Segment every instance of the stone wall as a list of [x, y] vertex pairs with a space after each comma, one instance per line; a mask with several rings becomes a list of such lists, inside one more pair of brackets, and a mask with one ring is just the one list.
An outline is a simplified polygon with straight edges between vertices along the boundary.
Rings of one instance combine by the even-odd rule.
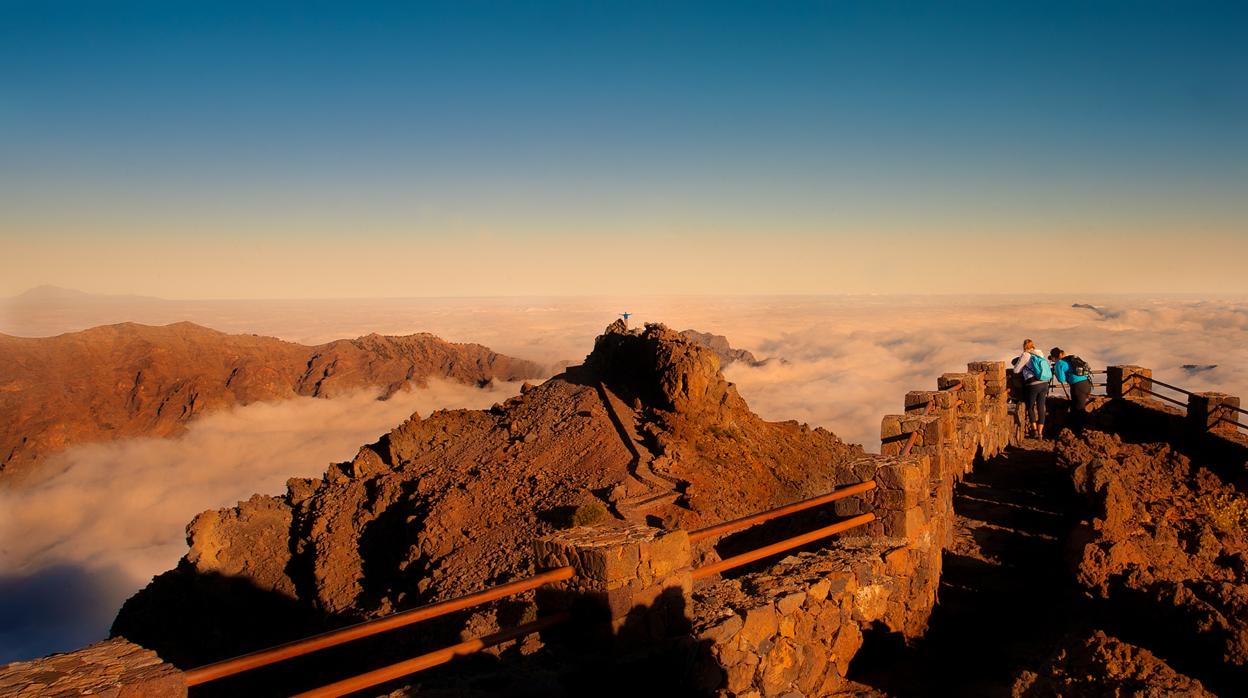
[[[978, 457], [993, 457], [1021, 438], [1023, 424], [1008, 398], [1005, 362], [969, 363], [967, 372], [940, 375], [935, 390], [916, 390], [905, 394], [902, 414], [884, 416], [881, 427], [881, 456], [868, 456], [847, 466], [838, 485], [874, 480], [878, 488], [833, 504], [838, 517], [874, 513], [877, 520], [839, 535], [836, 546], [789, 556], [767, 570], [701, 584], [694, 588], [694, 631], [705, 651], [698, 676], [699, 688], [733, 696], [825, 695], [838, 689], [868, 626], [880, 626], [910, 639], [922, 635], [936, 600], [944, 548], [953, 537], [953, 486], [972, 469]], [[913, 432], [916, 439], [908, 455], [901, 455]]]
[[909, 550], [860, 539], [845, 546], [789, 556], [767, 570], [732, 579], [721, 580], [695, 592], [694, 632], [706, 652], [697, 675], [697, 689], [737, 696], [830, 695], [842, 685], [850, 661], [863, 643], [862, 627], [880, 621], [890, 626], [905, 626], [909, 620], [926, 615], [925, 607], [912, 608], [907, 575], [915, 565]]
[[81, 696], [97, 696], [105, 698], [180, 698], [188, 695], [182, 673], [171, 665], [164, 663], [155, 653], [116, 637], [69, 653], [53, 655], [36, 660], [13, 663], [0, 668], [0, 696], [11, 696], [15, 698], [65, 698]]

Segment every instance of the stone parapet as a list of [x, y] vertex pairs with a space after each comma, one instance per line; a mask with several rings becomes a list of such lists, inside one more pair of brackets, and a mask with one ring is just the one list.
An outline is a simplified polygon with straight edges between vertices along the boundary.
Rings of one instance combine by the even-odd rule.
[[[986, 394], [983, 374], [970, 372], [964, 373], [950, 373], [942, 374], [938, 379], [937, 384], [939, 389], [952, 392], [958, 405], [959, 414], [977, 414], [982, 407]], [[955, 386], [960, 386], [957, 390], [950, 390]]]
[[31, 661], [16, 662], [0, 667], [0, 695], [16, 698], [64, 698], [83, 696], [97, 696], [103, 698], [181, 698], [188, 695], [183, 674], [151, 651], [129, 642], [123, 638], [113, 638], [69, 653], [57, 654]]
[[1150, 398], [1148, 394], [1142, 391], [1152, 389], [1152, 369], [1131, 365], [1108, 366], [1106, 372], [1107, 380], [1106, 391], [1109, 398]]
[[921, 634], [935, 596], [915, 595], [912, 585], [924, 556], [912, 549], [864, 539], [847, 541], [843, 546], [789, 556], [765, 571], [715, 582], [695, 591], [694, 633], [700, 644], [698, 688], [719, 696], [819, 696], [835, 694], [844, 684], [850, 662], [863, 643], [862, 629], [875, 623], [911, 638]]
[[1197, 392], [1188, 396], [1187, 421], [1189, 430], [1197, 434], [1212, 432], [1219, 432], [1233, 434], [1237, 432], [1240, 414], [1236, 411], [1240, 406], [1240, 397], [1218, 392]]
[[573, 609], [582, 624], [611, 632], [626, 642], [640, 642], [667, 637], [687, 630], [692, 584], [690, 543], [685, 530], [666, 531], [642, 525], [631, 525], [621, 527], [601, 526], [564, 530], [535, 542], [536, 567], [538, 572], [564, 566], [572, 566], [577, 574], [570, 580], [539, 590], [538, 605], [551, 612]]
[[982, 374], [985, 394], [990, 397], [1006, 394], [1008, 389], [1007, 364], [1003, 361], [978, 361], [968, 363], [968, 372]]

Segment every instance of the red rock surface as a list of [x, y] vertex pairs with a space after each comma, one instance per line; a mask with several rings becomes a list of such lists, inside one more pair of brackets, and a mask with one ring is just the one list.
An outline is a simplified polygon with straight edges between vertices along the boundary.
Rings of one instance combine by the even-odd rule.
[[1038, 671], [1023, 671], [1014, 683], [1012, 694], [1015, 698], [1040, 698], [1120, 696], [1124, 698], [1162, 698], [1170, 696], [1182, 696], [1190, 698], [1204, 698], [1213, 696], [1197, 681], [1174, 671], [1169, 665], [1148, 651], [1097, 631], [1085, 638], [1071, 641], [1057, 651], [1048, 663]]
[[75, 444], [136, 436], [167, 436], [180, 433], [194, 416], [231, 406], [301, 396], [330, 397], [368, 386], [380, 387], [384, 398], [408, 385], [420, 385], [434, 376], [467, 383], [534, 378], [544, 374], [540, 366], [502, 355], [476, 344], [452, 344], [426, 333], [399, 337], [374, 335], [309, 347], [257, 335], [229, 335], [186, 322], [157, 327], [127, 323], [45, 338], [23, 338], [0, 335], [0, 422], [6, 426], [0, 436], [0, 482], [27, 475], [51, 453]]
[[1126, 444], [1117, 436], [1087, 430], [1081, 437], [1064, 431], [1058, 447], [1058, 463], [1069, 469], [1076, 489], [1087, 497], [1092, 506], [1091, 520], [1072, 535], [1079, 583], [1102, 598], [1130, 598], [1151, 606], [1160, 619], [1174, 626], [1172, 632], [1192, 643], [1206, 645], [1225, 662], [1240, 667], [1248, 666], [1248, 514], [1248, 500], [1214, 473], [1163, 443]]
[[201, 514], [188, 528], [190, 550], [179, 568], [158, 578], [123, 608], [113, 630], [182, 663], [231, 654], [265, 642], [245, 629], [263, 613], [227, 617], [204, 609], [241, 608], [206, 580], [227, 580], [267, 599], [293, 600], [297, 607], [343, 619], [375, 616], [437, 600], [455, 597], [532, 573], [532, 541], [566, 524], [568, 512], [579, 505], [603, 501], [614, 518], [693, 527], [759, 511], [832, 489], [838, 465], [862, 455], [861, 447], [846, 445], [829, 432], [791, 422], [769, 423], [754, 415], [720, 372], [718, 356], [661, 325], [631, 332], [618, 322], [600, 336], [585, 363], [487, 411], [450, 411], [412, 418], [361, 451], [353, 461], [331, 467], [322, 479], [292, 480], [284, 497], [254, 497], [235, 508]]

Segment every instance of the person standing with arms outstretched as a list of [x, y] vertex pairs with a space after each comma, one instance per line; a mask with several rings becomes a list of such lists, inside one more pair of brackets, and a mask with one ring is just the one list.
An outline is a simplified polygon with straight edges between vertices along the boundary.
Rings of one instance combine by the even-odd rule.
[[1070, 356], [1059, 347], [1055, 347], [1050, 350], [1049, 359], [1054, 362], [1054, 376], [1058, 382], [1069, 385], [1071, 401], [1071, 425], [1082, 427], [1085, 416], [1085, 408], [1089, 400], [1092, 389], [1092, 384], [1089, 365], [1077, 356]]
[[1029, 436], [1042, 439], [1045, 418], [1047, 395], [1050, 383], [1053, 377], [1052, 368], [1047, 358], [1037, 351], [1034, 343], [1030, 338], [1023, 341], [1023, 352], [1014, 364], [1013, 373], [1022, 374], [1024, 381], [1023, 391], [1027, 413], [1030, 423]]

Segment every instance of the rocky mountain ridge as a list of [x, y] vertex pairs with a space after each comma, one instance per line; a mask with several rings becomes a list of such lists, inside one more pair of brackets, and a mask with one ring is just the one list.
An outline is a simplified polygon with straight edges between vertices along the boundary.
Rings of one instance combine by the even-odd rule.
[[[619, 320], [600, 335], [585, 362], [489, 410], [442, 411], [412, 418], [360, 451], [352, 461], [331, 466], [322, 478], [291, 480], [284, 496], [256, 496], [232, 508], [201, 513], [188, 527], [189, 550], [179, 567], [157, 578], [124, 606], [112, 629], [178, 663], [200, 663], [285, 639], [266, 630], [279, 627], [293, 633], [380, 615], [474, 591], [532, 573], [531, 544], [535, 538], [568, 524], [569, 512], [597, 509], [610, 519], [691, 528], [732, 518], [826, 491], [837, 484], [838, 465], [862, 455], [861, 447], [846, 445], [828, 431], [792, 422], [767, 423], [753, 413], [722, 374], [717, 354], [658, 324], [631, 331]], [[270, 617], [278, 609], [294, 610], [311, 619], [309, 627]], [[496, 623], [491, 613], [467, 622], [478, 630]]]
[[478, 385], [495, 379], [512, 381], [540, 377], [545, 370], [531, 362], [502, 355], [478, 344], [452, 344], [427, 333], [404, 336], [373, 335], [309, 346], [256, 335], [230, 335], [184, 321], [162, 327], [125, 323], [44, 338], [26, 338], [0, 335], [0, 422], [6, 426], [0, 437], [0, 483], [31, 474], [51, 453], [76, 444], [137, 436], [170, 436], [182, 432], [192, 417], [231, 406], [303, 396], [330, 397], [367, 387], [377, 387], [383, 399], [410, 385], [418, 386], [435, 377]]

